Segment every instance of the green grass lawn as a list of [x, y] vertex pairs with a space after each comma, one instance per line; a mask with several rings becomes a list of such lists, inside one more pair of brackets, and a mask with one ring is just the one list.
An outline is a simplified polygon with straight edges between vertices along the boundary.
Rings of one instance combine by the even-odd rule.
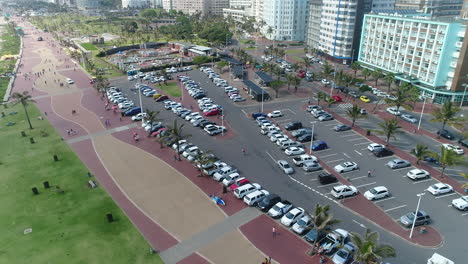
[[[87, 188], [87, 169], [67, 144], [63, 142], [52, 126], [45, 120], [38, 120], [39, 110], [33, 106], [28, 107], [34, 129], [29, 130], [22, 107], [18, 105], [6, 109], [1, 106], [0, 111], [6, 113], [6, 117], [0, 119], [0, 175], [1, 179], [0, 192], [0, 263], [123, 263], [163, 263], [157, 255], [151, 255], [149, 251], [150, 246], [101, 186], [93, 189]], [[116, 221], [112, 223], [107, 223], [106, 216], [108, 212], [112, 213]], [[43, 181], [49, 181], [52, 188], [46, 190], [43, 186]], [[41, 194], [35, 196], [30, 189], [36, 186]], [[53, 162], [53, 154], [58, 154], [59, 162]], [[32, 233], [23, 234], [26, 228], [32, 228]], [[64, 193], [57, 193], [56, 186], [60, 186]], [[27, 137], [21, 137], [20, 131], [26, 131]], [[9, 122], [16, 122], [15, 126], [5, 126]], [[36, 144], [30, 144], [30, 137], [34, 138]], [[18, 114], [8, 115], [16, 110]]]
[[19, 54], [20, 44], [20, 39], [16, 34], [13, 27], [9, 25], [3, 25], [2, 28], [3, 33], [1, 37], [2, 42], [0, 43], [1, 47], [0, 52], [0, 56], [7, 55], [14, 55]]
[[289, 56], [292, 58], [298, 61], [299, 62], [303, 62], [303, 58], [296, 56]]
[[90, 43], [80, 43], [81, 46], [85, 49], [89, 51], [93, 51], [98, 50], [97, 47]]
[[9, 77], [0, 77], [0, 102], [4, 100], [3, 99], [5, 95], [10, 79]]
[[303, 50], [299, 50], [289, 49], [287, 51], [286, 49], [286, 54], [298, 54], [303, 53]]
[[175, 97], [180, 97], [182, 96], [181, 89], [177, 84], [176, 82], [168, 82], [167, 85], [161, 82], [161, 85], [156, 85], [155, 88], [161, 90], [170, 96]]

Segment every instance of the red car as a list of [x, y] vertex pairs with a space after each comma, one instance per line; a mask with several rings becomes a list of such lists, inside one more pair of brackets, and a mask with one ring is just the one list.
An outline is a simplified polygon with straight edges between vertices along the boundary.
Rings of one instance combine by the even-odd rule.
[[301, 78], [305, 78], [306, 74], [305, 72], [299, 72], [297, 75], [297, 77]]
[[332, 100], [333, 99], [337, 102], [342, 102], [342, 98], [340, 96], [334, 95], [336, 96], [332, 96]]
[[251, 182], [247, 179], [243, 177], [238, 179], [234, 182], [236, 183], [231, 184], [230, 187], [231, 191], [233, 191], [241, 186], [245, 185], [246, 184], [250, 183]]
[[219, 114], [219, 109], [214, 109], [212, 110], [211, 110], [205, 113], [206, 116], [214, 116]]
[[160, 129], [156, 131], [151, 134], [153, 137], [157, 137], [160, 133], [166, 130], [166, 128], [160, 128]]

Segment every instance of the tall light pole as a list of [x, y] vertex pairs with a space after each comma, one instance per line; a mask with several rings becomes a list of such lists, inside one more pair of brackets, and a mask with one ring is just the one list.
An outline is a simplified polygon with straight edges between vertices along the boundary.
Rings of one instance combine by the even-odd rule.
[[463, 105], [463, 104], [465, 96], [468, 86], [468, 84], [462, 84], [464, 85], [461, 85], [465, 87], [464, 91], [460, 104], [460, 109]]
[[140, 113], [142, 116], [142, 120], [141, 118], [142, 123], [142, 127], [143, 127], [144, 119], [143, 112], [143, 108], [141, 96], [142, 90], [141, 92], [141, 87], [138, 87], [139, 100], [140, 106]]
[[225, 112], [224, 114], [224, 110], [223, 108], [221, 117], [222, 121], [222, 126], [221, 124], [222, 128], [222, 136], [224, 136], [224, 118]]
[[311, 121], [312, 127], [312, 134], [311, 138], [310, 147], [309, 154], [312, 154], [312, 150], [314, 138], [314, 129], [316, 121]]
[[424, 96], [424, 100], [423, 105], [421, 112], [420, 117], [418, 124], [417, 130], [419, 131], [422, 120], [422, 118], [424, 111], [426, 102], [427, 96]]
[[419, 209], [422, 196], [426, 195], [424, 194], [426, 193], [420, 193], [416, 195], [419, 197], [414, 217], [409, 238], [410, 238], [411, 240], [412, 236], [414, 230], [415, 224], [417, 217], [417, 216]]

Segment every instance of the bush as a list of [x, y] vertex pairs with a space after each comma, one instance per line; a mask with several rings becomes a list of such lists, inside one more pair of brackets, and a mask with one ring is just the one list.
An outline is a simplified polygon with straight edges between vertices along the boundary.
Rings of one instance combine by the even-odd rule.
[[95, 55], [97, 56], [95, 57], [105, 57], [106, 56], [105, 52], [101, 51]]

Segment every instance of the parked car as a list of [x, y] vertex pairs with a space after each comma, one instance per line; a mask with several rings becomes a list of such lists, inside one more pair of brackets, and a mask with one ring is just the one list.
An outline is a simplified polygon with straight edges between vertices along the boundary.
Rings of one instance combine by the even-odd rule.
[[163, 95], [158, 98], [154, 100], [157, 102], [161, 102], [164, 101], [168, 99], [168, 96]]
[[298, 147], [290, 147], [288, 148], [284, 151], [286, 155], [290, 156], [294, 156], [304, 154], [305, 152], [304, 148]]
[[250, 183], [250, 181], [244, 177], [243, 177], [236, 179], [234, 183], [229, 186], [229, 189], [230, 187], [231, 191], [233, 191], [238, 188], [242, 186]]
[[281, 219], [281, 223], [286, 226], [289, 227], [295, 223], [297, 221], [304, 215], [305, 211], [304, 209], [300, 207], [295, 207], [297, 208], [294, 208], [284, 215]]
[[451, 144], [442, 144], [442, 145], [445, 149], [454, 151], [455, 153], [459, 155], [463, 155], [464, 154], [464, 150], [459, 146], [458, 146]]
[[401, 114], [401, 112], [396, 109], [398, 108], [394, 107], [390, 107], [386, 109], [387, 112], [391, 114], [396, 116], [400, 116]]
[[436, 134], [442, 137], [450, 140], [454, 140], [455, 138], [455, 136], [449, 131], [445, 129], [441, 130], [440, 130], [436, 132]]
[[340, 173], [347, 172], [359, 169], [357, 163], [353, 162], [345, 162], [340, 164], [339, 164], [334, 167], [334, 169], [335, 171]]
[[302, 128], [302, 123], [298, 121], [294, 121], [294, 122], [287, 123], [285, 126], [285, 129], [288, 131], [295, 130], [301, 128]]
[[324, 141], [316, 141], [318, 142], [314, 142], [312, 148], [313, 151], [317, 151], [327, 149], [328, 147], [327, 143]]
[[403, 168], [411, 166], [411, 163], [409, 161], [400, 159], [396, 159], [389, 161], [387, 164], [388, 167], [392, 169], [396, 169]]
[[334, 129], [337, 132], [345, 131], [353, 129], [350, 126], [342, 124], [341, 124], [334, 126], [333, 130]]
[[266, 117], [267, 115], [263, 113], [259, 112], [254, 112], [256, 113], [252, 113], [252, 117], [253, 119], [257, 119], [259, 117]]
[[323, 114], [325, 115], [320, 115], [318, 118], [319, 121], [329, 121], [334, 119], [332, 115], [330, 114]]
[[301, 235], [313, 226], [313, 222], [311, 217], [307, 214], [303, 216], [293, 225], [292, 230], [296, 233], [300, 235]]
[[390, 194], [387, 188], [383, 186], [379, 186], [372, 188], [364, 193], [364, 197], [368, 199], [369, 200], [374, 200], [386, 198], [390, 196]]
[[357, 195], [358, 191], [356, 187], [349, 185], [339, 185], [332, 188], [331, 195], [335, 197], [336, 198], [340, 199], [351, 196]]
[[128, 110], [123, 114], [126, 116], [132, 116], [137, 114], [141, 112], [141, 110], [142, 112], [141, 107], [137, 107], [133, 108], [129, 110]]
[[376, 149], [373, 151], [372, 152], [375, 156], [380, 158], [381, 157], [385, 157], [392, 156], [394, 153], [390, 149], [386, 148], [379, 148], [381, 149]]
[[336, 183], [338, 180], [335, 176], [329, 173], [325, 172], [318, 174], [318, 179], [320, 183], [320, 184], [324, 185], [329, 184]]
[[308, 161], [303, 164], [302, 169], [307, 172], [317, 171], [322, 169], [321, 165], [319, 163], [312, 161]]
[[279, 202], [272, 207], [268, 212], [268, 215], [273, 218], [279, 218], [283, 216], [285, 214], [293, 207], [292, 203], [286, 200]]
[[371, 101], [367, 96], [363, 95], [361, 97], [360, 95], [360, 100], [366, 103], [369, 103]]
[[467, 196], [463, 196], [459, 198], [452, 200], [452, 202], [451, 202], [454, 208], [455, 208], [462, 211], [467, 211], [468, 209], [468, 194]]
[[429, 224], [430, 220], [430, 216], [424, 211], [423, 210], [419, 210], [416, 215], [414, 211], [413, 212], [406, 214], [400, 217], [400, 222], [403, 226], [407, 227], [411, 227], [415, 218], [415, 214], [416, 216], [415, 225], [416, 226]]
[[368, 148], [369, 151], [373, 152], [375, 150], [384, 148], [384, 146], [380, 144], [374, 143], [370, 143], [372, 144], [369, 144], [367, 148]]
[[355, 250], [355, 247], [350, 243], [346, 243], [345, 245], [332, 255], [331, 259], [333, 263], [334, 264], [346, 264], [351, 263], [351, 262], [353, 258], [353, 254]]
[[454, 191], [452, 186], [448, 184], [442, 183], [438, 183], [431, 185], [427, 190], [427, 191], [436, 196], [437, 195], [441, 195], [447, 193], [453, 192]]
[[288, 174], [293, 174], [294, 172], [294, 168], [290, 166], [288, 162], [284, 160], [278, 160], [277, 162], [278, 166], [282, 169], [284, 173], [290, 175]]
[[304, 154], [293, 158], [293, 163], [297, 166], [302, 166], [307, 162], [312, 162], [317, 163], [318, 161], [316, 157], [311, 155]]
[[342, 98], [340, 96], [336, 95], [335, 95], [331, 97], [333, 99], [337, 102], [342, 102]]
[[333, 251], [342, 246], [348, 241], [349, 237], [349, 232], [345, 230], [341, 229], [335, 229], [335, 230], [327, 234], [323, 240], [321, 242], [321, 246], [324, 250], [325, 255], [326, 254], [330, 254], [334, 252]]
[[411, 115], [407, 114], [403, 114], [399, 117], [402, 119], [408, 122], [413, 123], [413, 124], [418, 122], [418, 119]]
[[426, 179], [430, 177], [430, 175], [426, 170], [420, 169], [413, 169], [407, 173], [407, 177], [413, 180], [417, 180]]
[[302, 143], [306, 142], [310, 142], [312, 139], [312, 134], [310, 133], [302, 135], [301, 136], [297, 138], [297, 141]]
[[274, 118], [283, 116], [282, 112], [280, 110], [277, 110], [273, 111], [269, 113], [268, 114], [267, 116], [271, 118]]
[[266, 211], [270, 210], [271, 208], [272, 207], [279, 202], [281, 202], [281, 197], [275, 194], [269, 194], [260, 201], [258, 202], [257, 206], [260, 210], [265, 212]]
[[459, 143], [464, 147], [468, 148], [468, 139], [461, 139], [457, 142]]

